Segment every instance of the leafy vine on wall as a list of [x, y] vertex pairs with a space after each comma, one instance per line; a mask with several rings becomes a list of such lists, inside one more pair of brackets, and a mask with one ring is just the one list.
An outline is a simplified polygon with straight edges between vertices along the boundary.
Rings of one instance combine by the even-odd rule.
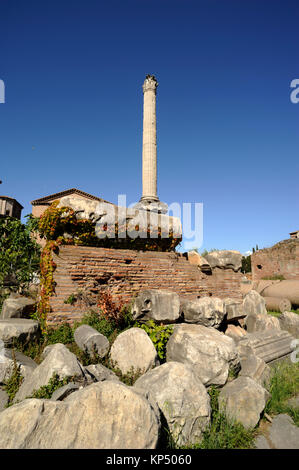
[[[41, 274], [40, 282], [41, 288], [40, 299], [37, 311], [37, 319], [40, 321], [42, 330], [47, 332], [47, 316], [50, 311], [50, 298], [53, 294], [55, 290], [54, 273], [56, 265], [53, 259], [53, 253], [58, 254], [60, 245], [73, 245], [90, 246], [119, 249], [128, 249], [148, 251], [174, 251], [175, 247], [180, 243], [181, 238], [175, 238], [171, 231], [168, 238], [162, 238], [160, 227], [157, 231], [156, 238], [149, 238], [153, 234], [148, 226], [147, 231], [147, 237], [143, 238], [130, 238], [127, 234], [124, 238], [123, 234], [127, 232], [127, 226], [120, 226], [116, 223], [114, 227], [104, 226], [102, 235], [99, 239], [99, 234], [95, 232], [95, 223], [88, 219], [77, 219], [74, 210], [68, 207], [58, 207], [60, 201], [56, 199], [41, 216], [38, 223], [38, 232], [41, 238], [46, 239], [46, 243], [42, 251], [40, 264]], [[139, 230], [138, 225], [135, 230]]]

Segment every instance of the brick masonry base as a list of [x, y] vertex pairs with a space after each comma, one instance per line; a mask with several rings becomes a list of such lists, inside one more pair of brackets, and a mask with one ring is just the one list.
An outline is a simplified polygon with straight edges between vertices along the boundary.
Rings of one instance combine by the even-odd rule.
[[253, 280], [260, 280], [266, 277], [281, 275], [286, 279], [299, 280], [299, 239], [288, 239], [280, 242], [269, 248], [259, 250], [251, 255], [252, 275]]
[[102, 291], [108, 289], [116, 300], [120, 298], [129, 303], [141, 290], [150, 289], [165, 289], [175, 291], [183, 298], [193, 299], [207, 295], [223, 298], [227, 297], [242, 298], [240, 289], [241, 273], [228, 269], [215, 269], [211, 275], [207, 275], [201, 272], [197, 266], [191, 264], [182, 253], [153, 252], [72, 246], [62, 246], [58, 255], [54, 255], [54, 260], [57, 265], [54, 275], [54, 279], [56, 283], [55, 295], [50, 298], [51, 312], [48, 317], [48, 325], [66, 322], [72, 323], [81, 318], [88, 308], [81, 302], [76, 302], [73, 306], [64, 302], [71, 294], [84, 289], [92, 298], [96, 299]]

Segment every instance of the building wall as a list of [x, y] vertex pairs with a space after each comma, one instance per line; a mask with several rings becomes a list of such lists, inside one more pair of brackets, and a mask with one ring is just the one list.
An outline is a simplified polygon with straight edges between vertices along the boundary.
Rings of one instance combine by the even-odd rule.
[[5, 198], [0, 198], [0, 215], [13, 217], [18, 219], [22, 218], [21, 217], [22, 206], [15, 200], [10, 198], [7, 198], [3, 197]]
[[241, 273], [231, 270], [215, 269], [212, 275], [203, 274], [197, 266], [191, 264], [182, 254], [161, 252], [139, 252], [131, 250], [120, 250], [101, 248], [70, 246], [62, 246], [58, 256], [54, 255], [54, 260], [57, 265], [54, 275], [54, 279], [56, 283], [56, 294], [51, 299], [51, 307], [52, 311], [48, 318], [49, 324], [56, 324], [66, 321], [71, 323], [80, 319], [87, 308], [79, 302], [73, 305], [63, 303], [68, 297], [79, 289], [83, 289], [96, 300], [101, 291], [109, 289], [115, 299], [123, 298], [127, 303], [141, 290], [151, 288], [172, 290], [178, 293], [181, 297], [193, 299], [205, 295], [211, 295], [223, 298], [228, 297], [241, 298], [240, 283], [242, 277]]
[[299, 279], [299, 239], [288, 239], [278, 243], [272, 247], [259, 250], [251, 255], [252, 272], [253, 280], [259, 280], [268, 277], [280, 275], [284, 276], [285, 279]]

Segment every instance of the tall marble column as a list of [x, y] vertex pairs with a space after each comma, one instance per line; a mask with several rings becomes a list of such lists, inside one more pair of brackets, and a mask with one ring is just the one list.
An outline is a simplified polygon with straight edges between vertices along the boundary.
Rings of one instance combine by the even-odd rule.
[[156, 212], [167, 213], [167, 205], [159, 201], [157, 194], [157, 150], [156, 127], [156, 94], [158, 83], [156, 79], [153, 75], [147, 75], [143, 85], [143, 93], [144, 97], [143, 106], [143, 138], [142, 161], [142, 196], [137, 207], [141, 209], [152, 210]]

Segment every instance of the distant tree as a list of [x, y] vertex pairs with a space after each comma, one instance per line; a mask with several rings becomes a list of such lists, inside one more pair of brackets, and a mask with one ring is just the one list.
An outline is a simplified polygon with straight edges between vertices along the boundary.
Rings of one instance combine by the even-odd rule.
[[31, 237], [31, 227], [30, 223], [26, 224], [22, 224], [20, 220], [10, 217], [0, 217], [0, 287], [3, 286], [6, 280], [12, 278], [17, 285], [30, 282], [35, 272], [39, 271], [40, 249], [36, 242]]
[[246, 273], [251, 272], [251, 255], [247, 255], [249, 256], [243, 256], [242, 259], [242, 268], [241, 268], [243, 273]]

